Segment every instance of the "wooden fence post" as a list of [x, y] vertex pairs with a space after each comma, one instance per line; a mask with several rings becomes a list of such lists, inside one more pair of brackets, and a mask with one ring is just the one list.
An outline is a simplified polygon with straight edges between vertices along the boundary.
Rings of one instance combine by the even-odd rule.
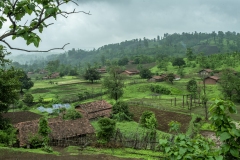
[[184, 94], [183, 96], [183, 103], [182, 104], [184, 109]]
[[176, 96], [175, 98], [175, 103], [174, 103], [176, 107]]

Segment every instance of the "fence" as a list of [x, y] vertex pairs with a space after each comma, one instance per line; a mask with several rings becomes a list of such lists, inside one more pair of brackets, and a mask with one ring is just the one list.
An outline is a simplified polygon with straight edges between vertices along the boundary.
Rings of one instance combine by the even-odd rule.
[[[115, 133], [111, 139], [109, 143], [110, 144], [112, 144], [112, 147], [124, 147], [138, 149], [143, 149], [159, 150], [158, 145], [159, 144], [158, 140], [156, 136], [156, 132], [153, 132], [149, 131], [144, 134], [136, 132], [137, 133], [134, 133], [130, 136], [125, 136], [121, 133], [119, 129], [117, 129]], [[93, 145], [98, 143], [97, 140], [96, 136], [93, 134], [91, 134], [91, 135], [71, 137], [70, 138], [66, 137], [61, 139], [51, 139], [49, 143], [50, 146], [54, 146], [65, 147], [72, 145], [70, 146], [78, 146], [82, 148], [84, 148], [89, 145]]]
[[88, 145], [94, 141], [96, 140], [95, 135], [86, 135], [82, 136], [70, 137], [65, 137], [61, 139], [50, 139], [49, 145], [52, 146], [66, 147], [71, 145], [72, 146], [81, 146], [83, 147]]

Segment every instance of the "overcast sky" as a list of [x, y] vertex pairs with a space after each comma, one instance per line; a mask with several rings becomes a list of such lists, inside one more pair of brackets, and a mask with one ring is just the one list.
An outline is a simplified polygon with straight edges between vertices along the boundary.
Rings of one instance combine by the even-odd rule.
[[[98, 48], [106, 44], [122, 42], [122, 41], [145, 37], [149, 39], [156, 38], [158, 34], [161, 37], [165, 33], [171, 33], [194, 32], [194, 31], [211, 33], [213, 31], [234, 31], [239, 32], [240, 28], [240, 12], [239, 8], [240, 4], [240, 0], [78, 0], [79, 6], [71, 5], [64, 7], [68, 10], [74, 9], [88, 12], [90, 11], [91, 15], [88, 15], [81, 13], [69, 15], [68, 19], [60, 17], [56, 20], [50, 20], [55, 24], [48, 27], [41, 35], [42, 41], [38, 49], [40, 50], [44, 50], [57, 47], [61, 47], [66, 43], [71, 43], [64, 49], [67, 51], [73, 48], [78, 49], [85, 49], [89, 50], [94, 48]], [[14, 41], [8, 39], [12, 46], [19, 47], [26, 49], [34, 49], [33, 45], [27, 46], [24, 41]], [[10, 50], [14, 53], [24, 53], [22, 52]], [[61, 53], [65, 51], [57, 51]]]

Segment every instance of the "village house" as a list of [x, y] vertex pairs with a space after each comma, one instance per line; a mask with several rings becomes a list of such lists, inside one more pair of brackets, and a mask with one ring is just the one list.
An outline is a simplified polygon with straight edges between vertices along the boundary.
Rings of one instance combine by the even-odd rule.
[[219, 80], [220, 78], [216, 76], [209, 76], [204, 79], [205, 84], [216, 84]]
[[49, 78], [53, 79], [56, 78], [60, 77], [60, 73], [58, 72], [54, 72], [56, 73], [52, 73]]
[[98, 72], [101, 73], [107, 73], [106, 68], [101, 68], [97, 69]]
[[131, 75], [135, 75], [140, 73], [140, 71], [138, 70], [126, 70], [122, 73], [124, 74]]
[[201, 70], [197, 73], [201, 76], [210, 76], [210, 74], [214, 71], [210, 69], [203, 69]]
[[47, 74], [48, 72], [49, 71], [43, 69], [39, 71], [39, 74]]
[[91, 119], [95, 119], [101, 117], [110, 117], [112, 110], [112, 105], [103, 100], [102, 101], [98, 101], [87, 103], [81, 104], [75, 107], [75, 109], [81, 113], [85, 118]]
[[[60, 118], [55, 118], [51, 119], [48, 119], [48, 124], [51, 130], [51, 132], [49, 135], [50, 141], [55, 141], [64, 139], [69, 138], [75, 138], [88, 135], [88, 134], [92, 134], [95, 132], [93, 126], [92, 126], [87, 118], [82, 118], [74, 120], [63, 120]], [[24, 147], [29, 145], [28, 142], [30, 137], [36, 135], [38, 132], [39, 120], [35, 120], [31, 121], [21, 122], [14, 125], [14, 126], [17, 130], [18, 146], [20, 147]]]
[[153, 77], [147, 80], [150, 82], [161, 82], [165, 81], [166, 76], [165, 75], [161, 75], [159, 76], [151, 76]]

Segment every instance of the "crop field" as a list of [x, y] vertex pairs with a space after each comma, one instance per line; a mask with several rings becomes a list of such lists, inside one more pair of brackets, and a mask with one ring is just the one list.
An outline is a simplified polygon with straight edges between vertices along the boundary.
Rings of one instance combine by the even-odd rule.
[[181, 132], [185, 133], [187, 131], [189, 124], [190, 120], [191, 122], [191, 117], [190, 115], [173, 112], [160, 110], [155, 108], [151, 108], [139, 106], [129, 106], [129, 108], [130, 112], [134, 113], [134, 118], [133, 116], [134, 121], [139, 122], [139, 120], [141, 116], [144, 111], [150, 111], [154, 112], [158, 123], [157, 129], [164, 132], [169, 132], [169, 125], [168, 127], [169, 122], [173, 120], [173, 121], [177, 121], [181, 123]]

